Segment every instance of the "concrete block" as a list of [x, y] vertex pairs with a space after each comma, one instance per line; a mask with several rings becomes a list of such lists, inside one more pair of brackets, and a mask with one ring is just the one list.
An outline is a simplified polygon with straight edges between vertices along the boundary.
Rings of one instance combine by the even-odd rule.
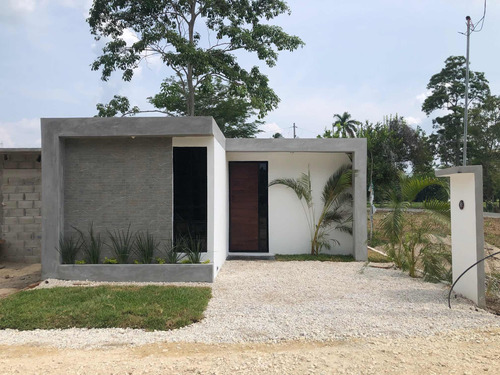
[[37, 208], [38, 209], [31, 208], [33, 209], [26, 209], [26, 211], [25, 215], [28, 216], [41, 216], [41, 210]]
[[18, 234], [16, 233], [3, 233], [2, 236], [3, 239], [7, 242], [17, 241], [18, 239]]
[[34, 224], [35, 222], [35, 218], [33, 217], [18, 217], [20, 218], [15, 218], [13, 219], [18, 219], [19, 224]]
[[23, 209], [7, 209], [6, 211], [8, 212], [4, 213], [4, 216], [13, 217], [20, 217], [25, 216], [25, 210]]
[[38, 233], [36, 232], [41, 232], [41, 224], [28, 224], [24, 226], [24, 230], [27, 232], [33, 232]]
[[27, 200], [23, 201], [18, 201], [18, 208], [30, 209], [33, 208], [33, 204], [34, 202], [30, 200]]
[[8, 194], [8, 200], [13, 201], [20, 201], [24, 200], [24, 193], [10, 193], [12, 194]]
[[36, 239], [36, 237], [34, 233], [24, 232], [20, 233], [17, 233], [17, 239], [27, 241], [31, 241]]
[[20, 192], [18, 189], [20, 188], [16, 186], [6, 185], [2, 185], [0, 189], [3, 194], [13, 193]]
[[24, 161], [19, 163], [18, 166], [19, 169], [35, 169], [35, 162], [33, 161]]
[[37, 224], [41, 224], [42, 222], [42, 216], [34, 216], [35, 223]]
[[16, 190], [16, 192], [23, 193], [30, 193], [34, 192], [34, 186], [32, 185], [24, 185], [22, 186], [18, 186]]
[[9, 232], [19, 233], [24, 231], [24, 225], [16, 224], [18, 225], [9, 225]]
[[18, 208], [17, 205], [18, 202], [16, 201], [5, 201], [2, 203], [2, 207], [5, 209], [14, 209]]
[[15, 251], [21, 249], [21, 250], [24, 249], [24, 241], [20, 240], [15, 240], [13, 241], [7, 242], [5, 247], [7, 248], [9, 252]]
[[35, 185], [34, 188], [34, 192], [41, 192], [42, 190], [42, 186], [40, 185]]
[[19, 167], [19, 163], [15, 161], [9, 160], [5, 161], [3, 161], [3, 168], [6, 169], [18, 169]]
[[0, 226], [1, 228], [2, 233], [6, 233], [10, 231], [9, 229], [9, 225], [5, 224], [4, 224]]
[[[7, 177], [7, 181], [6, 184], [4, 181], [4, 184], [13, 185], [21, 185], [24, 183], [24, 179], [20, 177], [16, 177], [11, 176]], [[5, 177], [4, 178], [5, 180]]]
[[25, 245], [24, 243], [25, 248], [36, 248], [41, 247], [41, 242], [38, 240], [28, 240], [30, 241], [25, 241]]
[[4, 217], [3, 222], [6, 225], [15, 225], [19, 223], [19, 218], [17, 217]]
[[15, 162], [25, 161], [26, 159], [26, 154], [22, 153], [10, 153], [12, 154], [8, 154], [8, 159], [11, 161], [17, 161]]
[[29, 178], [25, 178], [24, 180], [24, 184], [27, 185], [37, 185], [41, 184], [41, 178], [39, 177], [31, 177]]
[[42, 206], [42, 201], [38, 200], [36, 201], [34, 201], [34, 205], [33, 208], [41, 208]]
[[26, 193], [25, 196], [25, 200], [32, 201], [40, 200], [40, 193], [36, 192], [37, 193]]

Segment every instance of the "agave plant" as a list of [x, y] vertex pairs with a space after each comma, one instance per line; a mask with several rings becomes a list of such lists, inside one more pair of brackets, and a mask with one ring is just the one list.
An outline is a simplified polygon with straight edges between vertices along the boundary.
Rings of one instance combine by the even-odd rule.
[[143, 264], [150, 264], [154, 258], [154, 252], [159, 248], [159, 243], [156, 239], [154, 235], [147, 231], [145, 232], [137, 232], [135, 236], [135, 252], [139, 262]]
[[73, 236], [65, 237], [62, 233], [59, 238], [59, 246], [57, 249], [61, 256], [62, 264], [75, 264], [76, 257], [82, 247], [82, 243], [81, 238], [74, 238]]
[[180, 247], [181, 242], [180, 241], [178, 245], [174, 244], [174, 242], [170, 240], [165, 244], [163, 246], [163, 252], [165, 255], [165, 260], [167, 264], [175, 264], [180, 262], [185, 255], [183, 254], [181, 246]]
[[95, 233], [93, 227], [93, 221], [89, 227], [87, 236], [82, 231], [75, 227], [73, 227], [79, 234], [82, 245], [82, 250], [85, 255], [87, 263], [92, 264], [98, 264], [99, 262], [103, 247], [105, 243], [102, 239], [100, 233]]
[[323, 248], [330, 249], [332, 244], [339, 244], [337, 240], [333, 239], [329, 240], [328, 235], [330, 231], [334, 229], [352, 234], [352, 194], [350, 190], [352, 183], [352, 169], [351, 165], [344, 165], [332, 174], [324, 185], [321, 198], [323, 206], [318, 217], [316, 215], [314, 203], [312, 197], [312, 191], [310, 170], [306, 173], [302, 173], [297, 179], [287, 178], [275, 179], [268, 186], [278, 185], [282, 185], [293, 190], [302, 204], [305, 214], [310, 234], [311, 250], [311, 255], [317, 255], [321, 252]]

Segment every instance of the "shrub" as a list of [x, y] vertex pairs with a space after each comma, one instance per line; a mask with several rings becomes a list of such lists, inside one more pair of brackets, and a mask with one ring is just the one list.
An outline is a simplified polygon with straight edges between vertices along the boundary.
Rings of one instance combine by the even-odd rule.
[[138, 258], [139, 263], [146, 264], [150, 264], [153, 260], [155, 251], [159, 248], [159, 243], [152, 234], [147, 231], [145, 232], [137, 232], [135, 236], [135, 248], [134, 246], [135, 253]]
[[100, 233], [95, 234], [93, 227], [93, 223], [91, 223], [88, 230], [88, 235], [86, 236], [82, 231], [75, 227], [72, 227], [80, 234], [80, 239], [82, 243], [82, 249], [84, 254], [86, 258], [86, 262], [90, 264], [98, 264], [99, 262], [103, 247], [105, 243], [102, 239]]
[[186, 262], [183, 261], [183, 263], [189, 263], [197, 264], [201, 263], [201, 260], [203, 248], [203, 240], [196, 237], [189, 236], [181, 239], [179, 245], [183, 252], [186, 253], [186, 258], [187, 256]]
[[183, 259], [185, 255], [182, 252], [182, 247], [180, 244], [184, 241], [180, 240], [178, 245], [174, 245], [173, 241], [168, 241], [163, 247], [163, 252], [165, 255], [165, 262], [169, 264], [174, 264], [178, 263]]
[[77, 254], [79, 253], [82, 246], [82, 242], [80, 238], [75, 238], [72, 236], [66, 239], [62, 233], [59, 238], [59, 246], [57, 250], [61, 255], [62, 260], [62, 264], [75, 264]]
[[133, 248], [134, 236], [130, 229], [130, 223], [126, 231], [122, 230], [123, 229], [113, 231], [113, 232], [107, 231], [111, 241], [111, 245], [108, 245], [111, 249], [118, 263], [124, 264], [128, 263]]

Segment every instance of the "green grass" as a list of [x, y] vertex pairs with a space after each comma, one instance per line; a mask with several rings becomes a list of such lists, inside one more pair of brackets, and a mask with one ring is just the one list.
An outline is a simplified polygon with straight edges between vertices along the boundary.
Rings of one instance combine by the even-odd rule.
[[335, 255], [321, 254], [317, 255], [303, 254], [296, 254], [292, 255], [276, 254], [275, 257], [276, 261], [319, 261], [323, 262], [327, 261], [332, 262], [350, 262], [354, 261], [353, 256], [349, 255]]
[[201, 320], [211, 295], [211, 289], [207, 287], [167, 287], [153, 286], [135, 287], [131, 286], [123, 287], [101, 286], [97, 287], [80, 287], [41, 289], [21, 292], [10, 296], [0, 301], [0, 330], [9, 328], [23, 330], [68, 328], [72, 327], [83, 328], [136, 328], [150, 330], [168, 330], [182, 327]]

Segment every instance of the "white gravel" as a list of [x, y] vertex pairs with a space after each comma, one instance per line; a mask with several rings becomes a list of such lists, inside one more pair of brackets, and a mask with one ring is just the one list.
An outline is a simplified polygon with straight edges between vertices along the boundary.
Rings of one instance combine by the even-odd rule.
[[[213, 297], [201, 322], [174, 331], [148, 332], [130, 329], [79, 329], [26, 331], [6, 330], [0, 331], [0, 345], [24, 344], [47, 345], [63, 348], [90, 348], [123, 345], [140, 345], [158, 342], [192, 342], [215, 343], [251, 342], [275, 342], [285, 340], [328, 340], [352, 337], [389, 337], [424, 336], [470, 328], [500, 327], [500, 317], [475, 308], [473, 304], [461, 298], [453, 299], [451, 311], [447, 305], [447, 286], [410, 278], [399, 271], [368, 268], [361, 263], [238, 261], [227, 261], [212, 286]], [[41, 287], [73, 284], [50, 279], [48, 284], [42, 282]], [[187, 285], [211, 285], [197, 283]]]

